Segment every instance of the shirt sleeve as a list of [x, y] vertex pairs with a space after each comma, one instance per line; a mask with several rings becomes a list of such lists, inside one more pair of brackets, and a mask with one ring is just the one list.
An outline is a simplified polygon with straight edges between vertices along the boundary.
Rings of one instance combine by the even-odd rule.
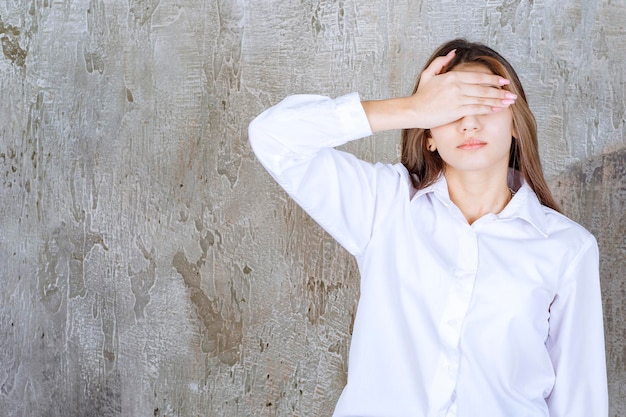
[[589, 236], [588, 242], [575, 260], [570, 265], [555, 299], [550, 307], [550, 332], [546, 343], [555, 371], [555, 383], [551, 393], [547, 400], [551, 417], [608, 417], [608, 401], [604, 338], [599, 272], [598, 248], [594, 238]]
[[284, 190], [310, 215], [345, 248], [354, 255], [359, 254], [367, 244], [371, 235], [376, 210], [375, 191], [381, 171], [390, 171], [390, 166], [374, 165], [358, 159], [354, 155], [332, 148], [372, 134], [371, 130], [357, 92], [335, 99], [320, 96], [306, 95], [291, 96], [261, 114], [249, 126], [249, 140], [257, 158]]

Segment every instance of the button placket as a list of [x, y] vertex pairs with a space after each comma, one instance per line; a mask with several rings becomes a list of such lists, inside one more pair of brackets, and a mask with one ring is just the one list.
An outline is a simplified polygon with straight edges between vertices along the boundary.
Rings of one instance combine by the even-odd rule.
[[458, 243], [458, 250], [456, 264], [451, 266], [448, 282], [448, 298], [441, 315], [438, 328], [442, 344], [442, 350], [439, 364], [434, 377], [433, 386], [439, 387], [433, 398], [433, 411], [440, 412], [445, 416], [449, 415], [449, 410], [455, 402], [455, 395], [460, 363], [460, 357], [459, 344], [465, 318], [470, 306], [476, 277], [478, 261], [478, 246], [475, 232], [468, 226], [460, 237]]
[[450, 348], [454, 349], [455, 355], [451, 360], [448, 369], [451, 374], [457, 375], [459, 366], [459, 360], [460, 354], [458, 350], [459, 343], [462, 332], [463, 323], [469, 309], [471, 302], [478, 264], [478, 251], [476, 235], [470, 227], [467, 232], [461, 236], [457, 264], [453, 270], [453, 278], [451, 282], [450, 301], [449, 307], [444, 314], [448, 328], [454, 333], [454, 339], [450, 340], [451, 344]]

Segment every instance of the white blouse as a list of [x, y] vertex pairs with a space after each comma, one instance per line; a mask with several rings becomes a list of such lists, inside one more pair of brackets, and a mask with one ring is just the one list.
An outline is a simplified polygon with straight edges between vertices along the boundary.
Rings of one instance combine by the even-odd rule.
[[348, 381], [335, 409], [334, 417], [436, 417], [606, 417], [608, 413], [607, 386], [597, 244], [593, 236], [582, 227], [553, 210], [541, 205], [533, 191], [522, 182], [510, 203], [498, 214], [487, 214], [470, 225], [449, 197], [444, 176], [431, 186], [416, 192], [403, 165], [371, 164], [332, 147], [372, 134], [357, 93], [334, 99], [308, 95], [292, 96], [261, 114], [249, 125], [250, 142], [259, 160], [289, 195], [315, 220], [357, 259], [361, 277], [361, 292], [350, 349]]

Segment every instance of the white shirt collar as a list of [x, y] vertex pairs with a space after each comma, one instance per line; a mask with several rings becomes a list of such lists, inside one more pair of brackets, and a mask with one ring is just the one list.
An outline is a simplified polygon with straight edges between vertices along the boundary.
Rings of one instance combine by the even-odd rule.
[[[509, 174], [508, 181], [509, 187], [516, 192], [512, 199], [502, 211], [497, 215], [498, 219], [505, 220], [518, 218], [527, 222], [540, 232], [544, 237], [548, 237], [545, 212], [535, 193], [521, 176], [520, 172], [511, 170]], [[429, 186], [415, 192], [412, 200], [427, 194], [432, 193], [446, 206], [453, 204], [450, 198], [446, 180], [444, 176], [440, 175], [437, 181]]]

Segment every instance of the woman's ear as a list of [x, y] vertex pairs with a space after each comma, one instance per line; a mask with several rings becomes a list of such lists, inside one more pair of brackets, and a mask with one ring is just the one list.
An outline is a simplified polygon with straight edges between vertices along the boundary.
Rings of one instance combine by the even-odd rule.
[[427, 140], [427, 149], [431, 152], [432, 152], [436, 151], [437, 147], [435, 141], [429, 136]]

